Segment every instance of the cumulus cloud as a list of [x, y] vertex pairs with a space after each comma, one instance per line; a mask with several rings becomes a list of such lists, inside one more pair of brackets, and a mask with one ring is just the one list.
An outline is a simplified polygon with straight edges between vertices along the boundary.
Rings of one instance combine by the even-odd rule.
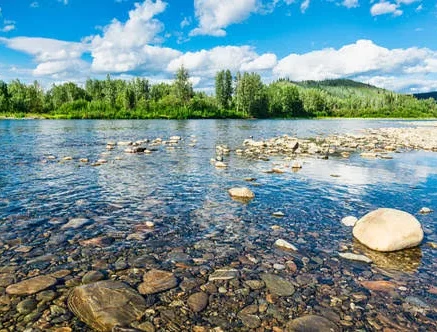
[[207, 50], [203, 50], [196, 52], [188, 52], [170, 62], [166, 69], [170, 72], [174, 72], [182, 65], [195, 75], [212, 77], [220, 70], [229, 69], [234, 72], [239, 71], [256, 71], [272, 69], [276, 62], [276, 56], [273, 54], [267, 54], [260, 56], [256, 53], [252, 47], [248, 46], [223, 46]]
[[388, 73], [409, 74], [413, 69], [417, 72], [436, 71], [436, 66], [437, 52], [424, 48], [392, 49], [392, 50], [379, 46], [368, 40], [360, 40], [355, 43], [347, 45], [339, 49], [328, 48], [303, 54], [291, 54], [278, 62], [277, 66], [273, 70], [276, 76], [281, 77], [288, 77], [293, 80], [315, 80], [332, 79], [344, 77], [353, 77], [364, 74], [377, 72]]
[[382, 15], [391, 14], [394, 16], [399, 16], [403, 14], [403, 11], [399, 9], [399, 4], [390, 3], [383, 0], [382, 1], [373, 5], [370, 10], [372, 16], [377, 16]]
[[345, 0], [341, 3], [342, 5], [343, 6], [349, 8], [355, 8], [359, 6], [359, 1], [357, 0]]
[[87, 45], [80, 43], [63, 41], [54, 39], [26, 37], [18, 37], [14, 38], [0, 38], [0, 42], [4, 43], [8, 48], [26, 53], [34, 56], [37, 62], [44, 62], [56, 60], [64, 60], [80, 58], [87, 49]]
[[147, 0], [140, 4], [136, 3], [134, 9], [129, 12], [129, 19], [124, 23], [114, 19], [110, 24], [103, 28], [103, 34], [89, 37], [85, 41], [90, 42], [91, 54], [93, 58], [92, 69], [97, 72], [126, 72], [136, 70], [150, 70], [161, 71], [166, 66], [168, 62], [182, 54], [179, 51], [168, 48], [157, 46], [161, 41], [160, 33], [164, 30], [164, 26], [162, 22], [155, 18], [155, 16], [165, 11], [167, 4], [161, 0], [152, 1]]
[[225, 28], [232, 24], [241, 22], [251, 15], [250, 14], [256, 11], [257, 7], [257, 0], [219, 0], [221, 1], [213, 0], [194, 0], [195, 11], [195, 15], [199, 22], [199, 26], [190, 32], [191, 36], [201, 35], [220, 36], [225, 36], [226, 34]]

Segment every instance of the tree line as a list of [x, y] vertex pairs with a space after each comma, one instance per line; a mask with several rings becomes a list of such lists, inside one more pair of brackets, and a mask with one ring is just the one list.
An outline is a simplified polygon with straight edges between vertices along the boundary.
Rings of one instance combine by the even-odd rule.
[[203, 92], [194, 91], [188, 71], [182, 66], [177, 72], [172, 83], [151, 84], [146, 78], [135, 78], [129, 81], [113, 79], [108, 74], [105, 80], [88, 79], [83, 87], [71, 82], [53, 86], [46, 92], [36, 80], [33, 84], [25, 84], [16, 79], [8, 83], [0, 81], [0, 114], [17, 117], [38, 116], [53, 118], [123, 119], [134, 118], [142, 119], [159, 118], [185, 119], [190, 118], [257, 118], [338, 117], [437, 117], [437, 105], [434, 99], [418, 100], [414, 96], [398, 94], [364, 84], [348, 80], [340, 80], [293, 82], [284, 78], [266, 85], [258, 73], [238, 73], [234, 76], [229, 70], [218, 71], [215, 78], [215, 95], [211, 96]]

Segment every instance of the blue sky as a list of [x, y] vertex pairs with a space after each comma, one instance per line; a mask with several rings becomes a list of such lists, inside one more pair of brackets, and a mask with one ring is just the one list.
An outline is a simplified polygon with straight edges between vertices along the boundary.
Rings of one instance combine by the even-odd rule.
[[181, 0], [174, 1], [154, 0], [139, 1], [125, 0], [38, 0], [0, 0], [0, 80], [10, 81], [15, 78], [30, 82], [36, 79], [46, 86], [67, 81], [82, 83], [88, 78], [100, 78], [109, 73], [114, 77], [129, 78], [133, 76], [144, 76], [155, 82], [171, 80], [178, 67], [183, 64], [190, 72], [194, 86], [198, 89], [211, 90], [216, 71], [229, 68], [233, 71], [254, 71], [260, 73], [266, 83], [281, 77], [288, 77], [293, 80], [341, 78], [350, 78], [401, 92], [411, 92], [437, 90], [437, 2], [433, 0]]

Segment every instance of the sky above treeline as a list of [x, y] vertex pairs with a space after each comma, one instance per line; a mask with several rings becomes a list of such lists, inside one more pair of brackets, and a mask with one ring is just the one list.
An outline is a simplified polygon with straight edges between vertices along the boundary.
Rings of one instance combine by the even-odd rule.
[[0, 80], [8, 81], [17, 78], [25, 82], [40, 81], [45, 87], [69, 81], [83, 84], [87, 78], [103, 78], [109, 73], [112, 77], [126, 79], [137, 76], [146, 77], [153, 83], [171, 81], [177, 69], [183, 65], [189, 70], [194, 87], [199, 90], [212, 91], [216, 71], [229, 68], [233, 73], [246, 71], [259, 73], [267, 84], [280, 77], [297, 81], [348, 78], [401, 92], [421, 92], [437, 90], [437, 0], [174, 0], [149, 0], [143, 1], [121, 0], [0, 0]]

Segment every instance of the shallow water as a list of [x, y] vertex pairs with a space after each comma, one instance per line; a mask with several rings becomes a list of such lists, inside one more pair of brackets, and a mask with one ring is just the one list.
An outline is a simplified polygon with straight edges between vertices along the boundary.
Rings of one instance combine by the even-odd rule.
[[[434, 309], [436, 297], [425, 290], [434, 285], [437, 252], [425, 243], [437, 241], [436, 229], [437, 221], [436, 214], [421, 215], [417, 212], [424, 206], [437, 210], [437, 153], [419, 151], [394, 154], [392, 160], [367, 160], [353, 154], [350, 159], [305, 159], [302, 171], [279, 174], [265, 174], [276, 163], [284, 163], [281, 158], [264, 161], [250, 160], [232, 153], [225, 159], [230, 167], [221, 171], [210, 164], [217, 144], [226, 144], [232, 149], [240, 147], [244, 139], [252, 136], [256, 139], [268, 138], [285, 134], [301, 137], [358, 132], [368, 128], [411, 126], [405, 121], [367, 120], [240, 121], [236, 120], [144, 121], [95, 121], [1, 120], [0, 128], [0, 244], [4, 246], [0, 260], [0, 267], [15, 265], [18, 281], [36, 269], [42, 274], [65, 268], [72, 270], [78, 275], [97, 266], [100, 258], [110, 256], [105, 263], [112, 264], [122, 258], [127, 261], [146, 252], [162, 259], [174, 257], [173, 249], [188, 248], [184, 251], [192, 258], [205, 258], [205, 254], [214, 254], [209, 267], [214, 268], [231, 263], [243, 255], [253, 255], [268, 265], [272, 260], [284, 261], [283, 255], [272, 248], [275, 239], [283, 238], [297, 246], [301, 256], [335, 257], [341, 244], [367, 255], [375, 261], [373, 273], [416, 285], [409, 295], [421, 296]], [[423, 225], [426, 235], [421, 248], [399, 254], [378, 254], [370, 251], [352, 240], [351, 230], [340, 223], [341, 218], [350, 215], [359, 217], [378, 207], [397, 208], [414, 214]], [[105, 155], [107, 141], [133, 141], [160, 137], [165, 139], [178, 134], [183, 140], [174, 150], [161, 146], [150, 155], [123, 153], [123, 147], [119, 147]], [[80, 252], [80, 240], [110, 235], [116, 239], [111, 245], [89, 252]], [[247, 186], [255, 192], [256, 198], [246, 205], [230, 199], [226, 190], [234, 186]], [[155, 229], [148, 231], [143, 241], [127, 240], [126, 236], [136, 232], [138, 225], [149, 220], [156, 223]], [[60, 230], [68, 218], [90, 218], [92, 223], [78, 230]], [[79, 158], [89, 158], [91, 163], [101, 158], [107, 159], [108, 163], [95, 168], [79, 162]], [[359, 276], [365, 267], [359, 264], [341, 261]], [[33, 247], [29, 253], [18, 253], [13, 249], [20, 245]], [[61, 234], [68, 240], [54, 245], [49, 240]], [[37, 259], [48, 254], [58, 255], [55, 260]], [[169, 261], [157, 262], [158, 267], [171, 268]], [[281, 225], [284, 231], [271, 231], [273, 225]], [[271, 214], [278, 211], [285, 213], [282, 219]], [[11, 319], [10, 314], [2, 314], [3, 323]], [[247, 177], [257, 178], [254, 183], [244, 182]], [[72, 161], [61, 161], [66, 156], [74, 157]], [[56, 160], [48, 160], [49, 155], [56, 156]], [[238, 330], [238, 325], [228, 325]], [[196, 146], [188, 146], [196, 140]]]

